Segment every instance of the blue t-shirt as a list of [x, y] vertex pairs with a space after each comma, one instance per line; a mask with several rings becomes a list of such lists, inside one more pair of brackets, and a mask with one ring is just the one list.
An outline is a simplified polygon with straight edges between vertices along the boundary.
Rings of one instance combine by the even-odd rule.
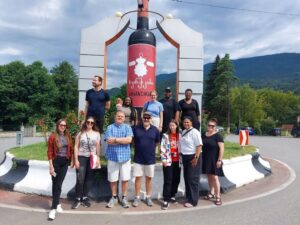
[[110, 101], [110, 98], [107, 92], [103, 92], [105, 91], [102, 89], [100, 91], [96, 91], [93, 89], [89, 89], [86, 93], [86, 99], [85, 99], [88, 103], [88, 107], [87, 116], [92, 116], [96, 118], [103, 117], [105, 113], [105, 105], [107, 101]]
[[154, 117], [159, 117], [160, 112], [162, 112], [164, 110], [163, 107], [162, 103], [161, 103], [157, 101], [149, 101], [144, 104], [144, 111], [150, 112], [153, 118]]
[[141, 125], [137, 125], [139, 126], [134, 127], [133, 131], [134, 137], [134, 145], [135, 149], [134, 154], [134, 162], [140, 164], [146, 165], [150, 165], [155, 164], [155, 150], [156, 144], [160, 142], [160, 135], [158, 130], [155, 126], [151, 125], [149, 129], [147, 130]]

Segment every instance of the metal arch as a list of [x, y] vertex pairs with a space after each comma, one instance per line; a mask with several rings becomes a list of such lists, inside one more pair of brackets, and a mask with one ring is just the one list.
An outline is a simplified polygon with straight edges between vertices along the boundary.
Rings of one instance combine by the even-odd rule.
[[[161, 17], [161, 21], [157, 21], [156, 19], [156, 23], [157, 23], [161, 24], [164, 20], [164, 16], [161, 14], [157, 12], [153, 11], [144, 11], [147, 12], [152, 13], [157, 15]], [[122, 20], [126, 15], [136, 12], [140, 12], [137, 10], [131, 10], [133, 11], [129, 11], [123, 14], [121, 18]], [[129, 26], [127, 27], [132, 30], [138, 30]], [[157, 27], [149, 29], [150, 30], [155, 30], [159, 28]]]

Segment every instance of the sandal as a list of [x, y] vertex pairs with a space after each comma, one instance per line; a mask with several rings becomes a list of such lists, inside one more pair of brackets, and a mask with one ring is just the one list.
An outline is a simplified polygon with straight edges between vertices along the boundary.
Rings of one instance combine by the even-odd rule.
[[215, 205], [219, 206], [222, 205], [221, 197], [216, 197], [215, 204]]
[[215, 196], [215, 195], [209, 192], [205, 197], [204, 195], [204, 200], [210, 200], [216, 197]]

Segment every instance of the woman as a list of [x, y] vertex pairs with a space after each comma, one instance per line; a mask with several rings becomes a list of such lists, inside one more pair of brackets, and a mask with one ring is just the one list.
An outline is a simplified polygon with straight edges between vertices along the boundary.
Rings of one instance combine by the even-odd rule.
[[81, 204], [85, 207], [90, 207], [91, 205], [87, 196], [88, 192], [87, 185], [88, 178], [91, 173], [90, 160], [90, 155], [95, 154], [98, 156], [96, 162], [96, 168], [98, 168], [100, 164], [100, 135], [96, 126], [95, 125], [95, 121], [93, 117], [89, 116], [86, 119], [82, 126], [82, 127], [75, 140], [74, 153], [74, 164], [76, 168], [76, 185], [75, 189], [76, 195], [76, 199], [72, 206], [73, 210], [74, 209], [78, 208]]
[[179, 132], [179, 126], [176, 120], [172, 119], [169, 124], [169, 128], [167, 132], [162, 135], [161, 146], [161, 159], [163, 166], [164, 183], [163, 188], [163, 193], [164, 201], [162, 209], [166, 210], [169, 206], [169, 202], [176, 202], [175, 196], [177, 192], [180, 181], [180, 176], [181, 170], [179, 162], [179, 142], [181, 135]]
[[143, 118], [143, 113], [146, 112], [146, 111], [151, 113], [152, 119], [152, 125], [153, 125], [158, 128], [159, 132], [163, 131], [162, 130], [163, 120], [163, 105], [158, 101], [157, 100], [157, 92], [154, 90], [150, 92], [151, 100], [145, 103], [142, 112], [142, 116]]
[[[194, 99], [192, 99], [192, 90], [190, 89], [186, 89], [185, 92], [185, 99], [180, 100], [179, 103], [179, 104], [181, 108], [181, 121], [187, 116], [191, 117], [192, 119], [193, 127], [197, 129], [198, 131], [200, 128], [200, 113], [199, 106], [198, 102]], [[183, 125], [182, 128], [183, 129], [184, 129]]]
[[67, 124], [65, 119], [59, 119], [56, 124], [56, 131], [52, 133], [49, 137], [48, 142], [48, 151], [47, 151], [49, 163], [49, 172], [51, 176], [52, 180], [52, 203], [51, 210], [49, 213], [49, 219], [54, 221], [56, 212], [62, 212], [63, 210], [59, 201], [61, 193], [62, 184], [65, 178], [68, 169], [69, 161], [73, 161], [73, 148], [72, 139], [67, 128]]
[[182, 157], [182, 162], [184, 171], [184, 175], [186, 194], [186, 202], [184, 206], [189, 208], [197, 205], [199, 196], [199, 192], [200, 166], [200, 162], [199, 158], [201, 153], [202, 145], [202, 141], [200, 133], [197, 129], [193, 128], [192, 123], [192, 118], [186, 116], [183, 121], [184, 130], [183, 130], [181, 139], [180, 140], [180, 150]]
[[124, 123], [129, 125], [130, 126], [136, 126], [138, 123], [137, 113], [136, 109], [132, 106], [132, 99], [130, 97], [126, 97], [124, 101], [124, 105], [119, 109], [125, 113], [125, 119]]
[[202, 135], [203, 143], [203, 155], [202, 172], [207, 175], [210, 192], [203, 198], [207, 200], [215, 199], [215, 205], [222, 205], [220, 194], [220, 187], [219, 176], [224, 176], [222, 168], [222, 161], [224, 150], [224, 144], [223, 137], [217, 132], [216, 128], [217, 124], [217, 118], [213, 118], [208, 121], [206, 133]]

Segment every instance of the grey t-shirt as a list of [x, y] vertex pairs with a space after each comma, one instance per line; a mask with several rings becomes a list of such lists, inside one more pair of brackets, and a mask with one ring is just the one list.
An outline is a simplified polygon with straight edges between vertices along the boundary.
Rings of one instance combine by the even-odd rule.
[[62, 134], [63, 135], [59, 135], [59, 139], [61, 146], [61, 147], [58, 152], [57, 155], [62, 157], [66, 157], [67, 155], [67, 143], [68, 145], [66, 137]]

